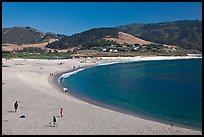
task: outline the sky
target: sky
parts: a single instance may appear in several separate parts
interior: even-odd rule
[[[37,29],[44,32],[51,32],[59,34],[71,35],[85,31],[93,28],[104,27],[112,27],[135,23],[143,23],[141,24],[156,23],[169,21],[186,20],[202,20],[202,2],[2,2],[2,28],[15,27],[24,27],[29,26]]]

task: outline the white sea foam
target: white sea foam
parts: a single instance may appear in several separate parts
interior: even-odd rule
[[[113,62],[109,63],[105,63],[96,65],[96,66],[109,65],[118,63],[122,63],[120,62]]]
[[[81,68],[79,69],[78,69],[74,71],[63,74],[58,78],[58,82],[60,83],[61,78],[63,80],[68,77],[81,71],[85,69],[86,68]]]

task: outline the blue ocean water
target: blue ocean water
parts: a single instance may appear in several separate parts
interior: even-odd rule
[[[202,128],[202,59],[180,59],[176,60],[148,61],[143,61],[127,63],[120,63],[109,65],[97,66],[86,69],[64,79],[62,84],[66,86],[72,93],[85,98],[89,98],[90,100],[100,102],[120,109],[128,112],[166,121],[198,128]]]

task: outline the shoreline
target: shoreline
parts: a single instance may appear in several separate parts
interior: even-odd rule
[[[63,91],[63,86],[58,83],[58,77],[65,72],[73,71],[73,66],[86,67],[93,66],[99,64],[118,62],[126,62],[132,60],[150,59],[155,57],[132,57],[128,58],[94,58],[86,59],[82,58],[78,59],[53,60],[37,59],[8,59],[2,58],[2,130],[2,134],[7,135],[62,135],[82,135],[86,134],[91,135],[134,135],[158,135],[162,134],[175,135],[201,135],[203,131],[198,131],[180,127],[167,125],[165,124],[125,114],[88,103],[73,96],[69,92],[65,95]],[[59,126],[55,127],[55,128],[48,124],[53,116],[57,116],[57,123]],[[13,103],[17,100],[19,103],[19,108],[17,112],[13,114]],[[59,111],[61,107],[64,109],[64,116],[60,118]],[[24,119],[19,118],[22,114],[26,115]],[[52,77],[49,73],[55,74]],[[156,57],[158,59],[162,57]],[[174,56],[169,58],[175,58]]]
[[[147,120],[153,121],[154,122],[158,122],[164,124],[169,125],[173,124],[173,126],[190,129],[193,130],[198,131],[202,131],[202,128],[195,127],[187,125],[174,122],[172,122],[165,120],[157,118],[151,117],[152,116],[143,115],[139,113],[135,113],[121,108],[115,107],[109,104],[104,103],[96,100],[94,100],[88,97],[84,97],[77,94],[73,92],[68,90],[65,94],[67,95],[67,94],[73,97],[96,106],[111,110],[116,112],[131,116],[138,117],[136,118],[141,118]],[[58,81],[60,77],[64,74],[65,74],[69,73],[74,72],[80,69],[85,69],[93,67],[97,67],[101,65],[110,65],[120,63],[129,63],[134,62],[149,61],[153,61],[170,60],[187,59],[197,59],[202,57],[194,57],[192,58],[178,58],[170,59],[152,60],[143,60],[135,61],[121,62],[103,63],[104,64],[91,65],[89,66],[76,68],[68,71],[66,70],[59,72],[55,72],[50,83],[51,85],[55,85],[59,91],[63,92],[63,88],[65,88],[65,87],[62,82],[60,82]]]

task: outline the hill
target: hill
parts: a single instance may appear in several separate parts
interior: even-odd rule
[[[35,44],[44,42],[48,42],[51,39],[59,39],[64,36],[62,35],[56,34],[48,32],[49,33],[45,33],[38,30],[34,28],[28,27],[15,27],[11,28],[3,28],[2,31],[2,44],[16,44],[20,45],[25,44]]]
[[[81,33],[75,34],[71,36],[64,37],[58,41],[56,41],[47,45],[48,48],[61,49],[65,49],[74,47],[78,46],[87,45],[87,43],[99,42],[98,40],[100,40],[100,42],[99,44],[104,44],[102,43],[106,41],[102,41],[102,38],[107,37],[117,37],[118,35],[119,30],[115,28],[96,28],[89,30]]]
[[[77,50],[94,50],[106,52],[145,52],[150,51],[155,53],[161,52],[162,54],[179,53],[185,54],[190,52],[191,53],[198,53],[202,52],[202,21],[194,20],[181,20],[183,21],[168,22],[149,24],[132,24],[115,27],[107,28],[96,28],[72,35],[73,36],[68,36],[51,33],[45,33],[33,28],[29,27],[25,27],[3,28],[2,33],[2,43],[4,51],[10,51],[13,49],[18,49],[20,44],[22,48],[29,47],[43,48],[43,49],[61,52],[68,52],[66,51],[74,52]],[[8,45],[10,44],[16,44],[14,45]]]
[[[180,20],[182,21],[168,22],[149,24],[133,24],[125,25],[117,27],[116,28],[123,32],[131,34],[145,40],[152,41],[158,43],[165,44],[174,45],[187,49],[193,49],[197,50],[202,51],[202,21],[196,20]]]
[[[132,43],[128,40],[133,39],[137,39],[139,38],[145,41],[150,41],[156,43],[171,45],[173,45],[186,49],[198,50],[198,51],[202,52],[202,21],[196,20],[180,20],[182,21],[168,22],[149,24],[132,24],[109,28],[99,28],[93,29],[80,33],[70,36],[65,37],[59,41],[52,43],[48,44],[47,47],[57,49],[64,49],[77,46],[81,46],[85,45],[87,47],[88,43],[90,43],[88,47],[101,44],[102,46],[104,42],[108,43],[102,38],[108,38],[105,40],[111,40],[110,37],[111,37],[113,41],[117,44],[121,44],[120,40],[116,40],[119,36],[119,32],[125,32],[127,36],[128,35],[129,35],[125,42],[122,43]],[[134,36],[135,38],[132,37]]]

